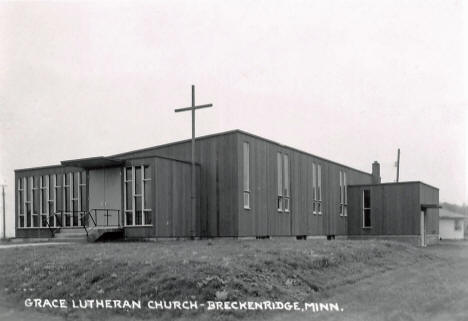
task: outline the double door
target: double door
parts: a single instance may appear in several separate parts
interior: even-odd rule
[[[119,224],[121,205],[121,169],[118,167],[110,167],[112,168],[95,169],[89,171],[89,208],[94,220],[87,223],[90,225],[94,225],[94,221],[98,226],[118,226]]]

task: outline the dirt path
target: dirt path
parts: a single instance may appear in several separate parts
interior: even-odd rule
[[[276,316],[275,320],[311,320],[376,321],[380,320],[391,321],[425,321],[429,320],[438,321],[457,321],[468,320],[468,242],[458,243],[452,242],[439,245],[422,250],[438,255],[441,259],[427,265],[413,265],[386,272],[363,280],[357,283],[334,290],[334,294],[323,301],[328,302],[338,302],[344,311],[331,313],[286,313]]]

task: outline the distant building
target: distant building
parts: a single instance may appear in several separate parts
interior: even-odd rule
[[[424,245],[434,238],[438,240],[438,189],[419,182],[380,184],[380,166],[376,161],[372,166],[372,173],[365,172],[238,130],[196,138],[197,188],[197,210],[193,217],[191,211],[190,167],[191,151],[190,140],[182,141],[111,156],[62,161],[61,165],[16,170],[16,237],[52,237],[71,229],[102,230],[109,228],[121,231],[125,238],[234,237],[270,237],[293,236],[300,238],[321,236],[330,238],[351,236],[357,238],[381,237],[410,240]]]
[[[443,208],[439,209],[439,236],[441,240],[448,239],[464,239],[464,235],[465,229],[464,225],[465,223],[465,216],[461,214],[455,213]]]

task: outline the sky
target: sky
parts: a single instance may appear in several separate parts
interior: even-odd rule
[[[419,180],[440,188],[440,202],[468,203],[467,180],[468,120],[466,53],[467,11],[460,1],[380,1],[368,0],[278,1],[186,1],[0,2],[0,183],[6,184],[7,235],[14,233],[14,169],[57,164],[62,160],[113,154],[189,138],[191,134],[190,113],[174,113],[174,109],[191,105],[191,84],[196,85],[196,104],[213,103],[214,107],[197,112],[197,135],[240,129],[369,172],[373,161],[380,161],[382,181],[395,181],[397,148],[401,149],[400,181]]]

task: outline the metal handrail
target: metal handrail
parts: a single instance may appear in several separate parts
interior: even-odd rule
[[[117,213],[117,227],[121,227],[120,209],[112,209],[100,208],[97,208],[89,210],[93,212],[94,212],[94,216],[93,223],[97,226],[110,226],[109,223],[109,218],[112,214],[113,213]],[[106,220],[105,224],[98,224],[98,213],[99,213],[103,211],[103,215],[106,216]]]
[[[55,213],[50,214],[47,219],[47,225],[52,235],[53,238],[55,235],[54,228],[55,230],[59,227],[56,226],[57,224],[57,214],[60,214],[57,212],[53,212]],[[55,226],[52,226],[50,224],[50,219],[51,217],[55,217]],[[63,227],[62,223],[62,219],[59,223],[60,227]],[[64,214],[60,212],[61,216],[62,215]]]
[[[81,224],[77,226],[69,226],[72,227],[81,227],[85,229],[87,237],[89,233],[89,228],[88,219],[90,218],[93,223],[94,223],[94,227],[101,226],[109,226],[109,218],[113,213],[117,213],[117,225],[120,229],[121,225],[120,209],[106,209],[98,208],[96,209],[87,210],[81,211],[67,211],[59,210],[53,213],[48,216],[47,225],[53,237],[55,236],[56,230],[60,228],[64,228],[64,215],[69,215],[73,216],[76,212],[80,218]],[[98,224],[98,215],[102,212],[106,217],[105,224]],[[50,225],[52,217],[55,217],[55,226]],[[92,215],[94,212],[94,216]]]

